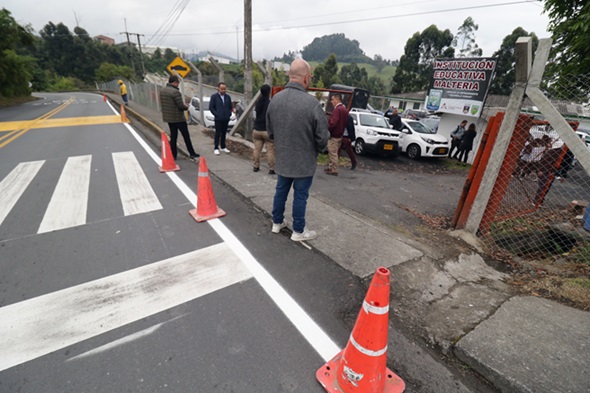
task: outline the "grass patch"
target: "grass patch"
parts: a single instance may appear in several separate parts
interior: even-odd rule
[[[590,242],[585,242],[580,246],[576,246],[572,251],[571,256],[574,262],[583,263],[587,265],[590,265]]]
[[[318,156],[317,160],[317,164],[321,166],[327,166],[329,162],[329,158],[328,154],[320,153]],[[349,166],[350,164],[350,159],[345,157],[339,157],[339,166]]]
[[[20,97],[10,98],[0,97],[0,108],[2,108],[19,105],[28,102],[32,101],[37,100],[37,98],[32,96],[28,96],[24,97]]]

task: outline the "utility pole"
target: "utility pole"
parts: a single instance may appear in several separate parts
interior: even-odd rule
[[[126,34],[128,46],[128,53],[131,63],[134,72],[134,76],[136,73],[135,67],[134,63],[132,47],[131,42],[129,36],[130,33],[127,30],[126,18],[124,18],[125,28],[126,31],[120,34]]]
[[[252,98],[253,83],[252,76],[252,0],[244,0],[244,67],[245,71],[244,78],[244,107],[248,106]],[[251,140],[252,134],[252,128],[251,119],[248,119],[245,132],[245,139]]]
[[[238,64],[239,64],[239,39],[238,26],[236,26],[236,45],[237,55],[236,59]]]
[[[135,34],[137,37],[138,44],[140,56],[141,63],[142,69],[142,77],[145,76],[146,72],[144,62],[141,44],[140,40],[140,36],[144,36],[143,34],[133,33],[129,33],[131,34]]]

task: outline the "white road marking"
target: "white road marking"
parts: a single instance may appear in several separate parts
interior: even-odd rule
[[[85,224],[86,222],[89,186],[90,182],[91,155],[85,156],[69,157],[61,174],[57,185],[39,228],[38,233],[43,233]]]
[[[125,216],[163,209],[158,199],[133,152],[118,152],[112,154],[120,195]]]
[[[222,243],[216,245],[97,280],[72,287],[0,308],[0,371],[23,363],[176,306],[226,287],[251,278],[251,274],[227,245]]]
[[[121,338],[113,341],[109,343],[80,354],[71,358],[66,359],[66,362],[73,361],[96,355],[107,351],[113,348],[127,344],[139,339],[146,337],[154,333],[166,324],[180,318],[188,314],[184,314],[142,330]]]
[[[239,258],[248,268],[261,286],[308,342],[325,361],[330,360],[341,350],[323,330],[288,293],[264,268],[226,226],[218,219],[206,221],[216,232],[232,249]],[[174,182],[190,203],[196,206],[197,196],[174,172],[165,172],[168,177]],[[129,124],[123,123],[126,128],[151,157],[158,166],[162,160],[146,143]],[[113,112],[118,113],[112,106]]]
[[[45,161],[36,161],[32,162],[19,163],[0,183],[0,224],[1,224],[17,202],[35,176],[43,165]]]

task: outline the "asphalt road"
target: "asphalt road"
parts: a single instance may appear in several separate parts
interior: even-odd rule
[[[165,391],[322,392],[314,374],[329,353],[344,345],[349,334],[341,315],[349,312],[340,305],[359,307],[360,298],[349,293],[363,294],[358,281],[333,263],[283,237],[269,234],[267,220],[214,181],[217,203],[228,211],[228,215],[214,224],[196,223],[187,213],[193,207],[181,185],[196,186],[197,165],[186,161],[177,177],[159,173],[157,164],[124,124],[112,119],[113,110],[96,95],[80,94],[48,94],[45,99],[0,111],[1,123],[38,120],[34,123],[22,123],[0,134],[0,185],[2,204],[0,211],[0,313],[2,321],[0,347],[0,392]],[[274,278],[287,289],[284,293],[269,288]],[[298,312],[306,312],[321,326],[302,320]],[[46,122],[38,117],[51,111],[55,114]],[[306,306],[298,309],[301,300]]]
[[[182,170],[173,174],[158,173],[159,149],[115,117],[112,108],[95,94],[45,94],[41,100],[0,111],[0,391],[12,392],[282,392],[323,392],[314,374],[347,340],[365,293],[359,280],[327,258],[289,240],[288,236],[271,234],[269,218],[231,190],[212,179],[217,204],[229,213],[223,219],[197,224],[187,213],[194,205],[198,166],[195,162],[179,159]],[[391,333],[406,364],[393,360],[393,368],[406,382],[406,392],[486,392],[490,389],[471,378],[466,388],[460,371],[447,369],[433,354],[394,329]]]

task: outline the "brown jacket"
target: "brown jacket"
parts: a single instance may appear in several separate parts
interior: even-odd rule
[[[180,91],[174,86],[168,83],[167,86],[162,89],[160,93],[160,100],[161,104],[163,121],[167,123],[175,123],[186,122],[186,118],[184,112],[189,109],[184,103]]]

